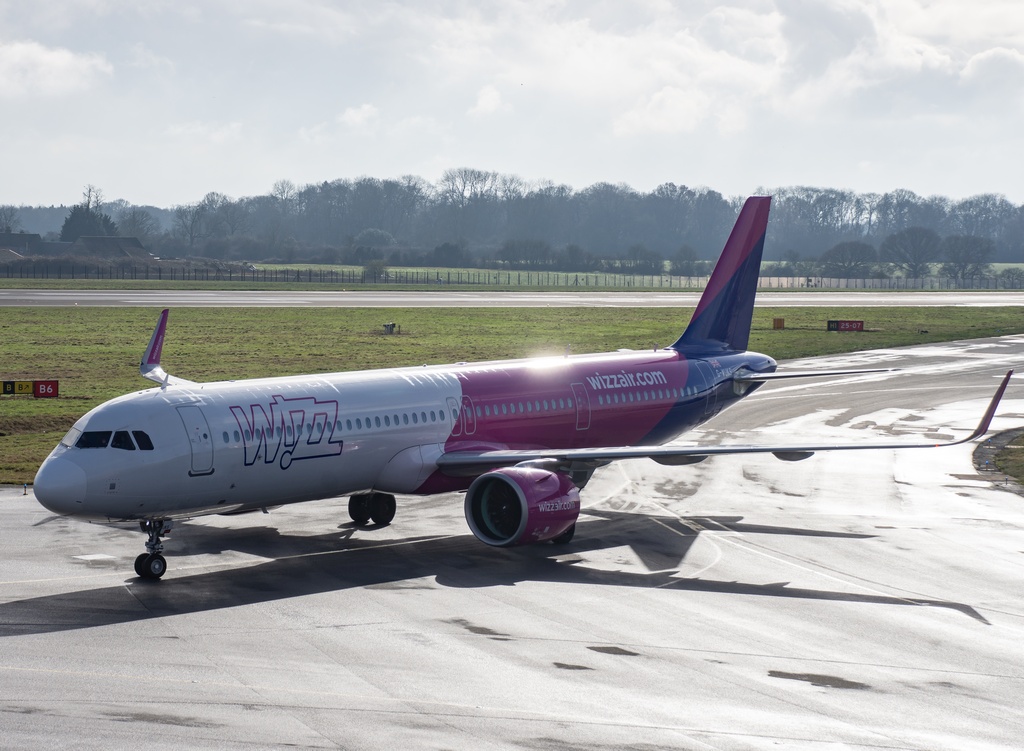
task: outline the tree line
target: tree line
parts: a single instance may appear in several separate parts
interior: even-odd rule
[[[137,206],[123,200],[106,202],[97,188],[88,185],[81,203],[67,210],[59,236],[68,241],[81,234],[137,236],[158,257],[194,256],[225,260],[304,262],[416,266],[477,267],[564,271],[609,271],[623,273],[701,275],[716,257],[744,198],[726,197],[716,191],[667,183],[645,193],[622,184],[598,183],[581,190],[548,182],[528,183],[513,175],[464,168],[447,170],[435,184],[417,177],[341,179],[302,186],[279,180],[268,194],[235,199],[213,191],[197,201],[165,209]],[[791,187],[760,191],[775,196],[765,251],[766,273],[859,278],[898,274],[914,277],[936,271],[959,279],[986,273],[991,262],[1024,262],[1024,205],[1015,205],[1001,195],[985,194],[959,200],[898,190],[880,194],[805,187]],[[33,209],[0,206],[0,231],[18,228],[19,216]]]

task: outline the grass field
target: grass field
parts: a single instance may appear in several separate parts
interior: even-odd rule
[[[470,309],[182,308],[173,310],[162,357],[165,368],[176,375],[199,381],[492,359],[564,353],[567,346],[575,353],[661,346],[674,342],[690,316],[691,309],[571,308],[549,309]],[[30,483],[40,462],[79,416],[106,399],[149,386],[138,374],[138,363],[160,311],[146,308],[25,308],[0,308],[0,380],[59,379],[60,398],[0,397],[0,483]],[[874,348],[984,337],[1024,332],[1023,308],[899,308],[758,308],[755,313],[750,347],[780,360]],[[826,319],[864,319],[869,332],[830,333],[825,330]],[[401,325],[401,335],[383,336],[381,324],[392,320]],[[785,330],[771,328],[775,317],[785,318]]]

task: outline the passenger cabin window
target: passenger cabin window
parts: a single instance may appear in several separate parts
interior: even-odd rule
[[[75,444],[76,447],[85,449],[92,448],[104,448],[108,445],[113,431],[84,431]]]
[[[126,431],[116,431],[113,436],[113,439],[111,443],[112,448],[132,451],[137,450],[128,432]]]

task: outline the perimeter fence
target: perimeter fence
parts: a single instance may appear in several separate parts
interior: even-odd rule
[[[376,276],[361,269],[305,268],[221,268],[178,266],[151,264],[123,264],[23,263],[0,265],[0,279],[85,280],[115,280],[240,283],[279,283],[342,286],[348,285],[431,286],[467,286],[552,288],[703,289],[709,280],[706,276],[643,275],[603,273],[583,273],[477,270],[391,270]],[[1024,281],[995,276],[981,276],[963,280],[937,277],[907,278],[902,277],[857,279],[817,277],[761,276],[759,282],[760,288],[791,289],[939,290],[982,289],[1022,289]]]

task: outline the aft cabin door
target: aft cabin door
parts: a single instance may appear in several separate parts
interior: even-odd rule
[[[214,461],[213,442],[209,427],[205,417],[200,408],[195,406],[186,406],[177,408],[190,442],[191,454],[191,465],[190,476],[197,476],[213,474],[214,469]]]
[[[706,363],[701,361],[696,361],[695,363],[700,374],[702,383],[699,387],[701,391],[705,393],[706,400],[705,405],[705,416],[711,416],[715,414],[717,405],[717,391],[715,387],[715,377],[714,372],[710,366]]]
[[[591,419],[591,413],[589,397],[583,383],[573,383],[571,386],[575,398],[577,414],[577,422],[576,427],[578,431],[589,430]]]

